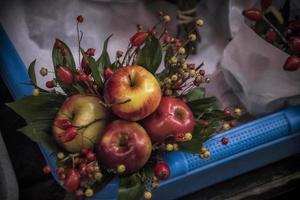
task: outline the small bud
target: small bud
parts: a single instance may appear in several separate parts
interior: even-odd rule
[[[229,124],[228,123],[224,123],[222,128],[223,128],[224,131],[226,131],[230,129],[231,128]]]
[[[192,140],[192,134],[191,133],[187,133],[184,135],[184,139],[187,141],[188,141]]]
[[[79,15],[77,18],[77,22],[79,23],[83,23],[84,19],[82,15]]]
[[[234,112],[237,116],[241,116],[242,111],[241,110],[240,108],[236,108],[235,107]]]
[[[174,143],[173,146],[173,150],[176,151],[179,149],[178,144]]]
[[[172,75],[171,78],[172,81],[174,81],[178,80],[178,76],[176,75]]]
[[[254,21],[258,21],[262,20],[263,16],[262,12],[260,12],[262,11],[256,8],[249,8],[251,9],[247,9],[242,12],[242,14],[250,20]]]
[[[121,164],[117,166],[117,172],[120,174],[124,173],[126,170],[126,168],[124,164]]]
[[[94,191],[90,188],[86,189],[84,193],[86,197],[90,197],[94,195]]]
[[[292,55],[288,57],[283,67],[285,69],[283,70],[290,71],[296,71],[300,66],[300,60],[297,56],[293,55]]]
[[[204,21],[201,19],[197,19],[196,21],[196,25],[201,27],[202,26],[204,25]]]
[[[96,49],[94,48],[89,48],[88,50],[87,48],[86,54],[89,56],[94,56],[95,52]]]
[[[144,198],[147,200],[151,199],[152,197],[152,193],[150,191],[146,191],[145,193],[144,191]]]
[[[169,62],[172,64],[177,64],[177,59],[174,55],[173,58],[172,56]]]
[[[167,34],[164,38],[164,43],[167,44],[171,43],[172,39],[173,38],[168,35]]]
[[[63,152],[58,152],[57,154],[57,158],[61,160],[64,159],[65,156]]]
[[[167,144],[166,146],[166,150],[169,151],[173,151],[174,149],[174,148],[173,144]]]
[[[101,180],[103,176],[102,173],[98,172],[97,171],[94,175],[95,180],[100,181]]]
[[[189,40],[192,41],[196,41],[197,37],[196,38],[196,34],[190,34],[188,37]]]
[[[168,15],[167,15],[163,16],[164,23],[165,21],[166,23],[171,21],[171,17]]]
[[[32,95],[35,96],[39,96],[40,92],[39,89],[35,88],[34,90],[33,88]]]
[[[189,70],[189,75],[192,77],[194,77],[196,73],[196,71],[194,69],[190,69],[192,70]]]
[[[185,48],[181,47],[178,49],[178,53],[182,55],[184,55],[186,51],[185,52]]]
[[[48,69],[44,67],[43,66],[40,70],[40,73],[43,77],[47,75],[48,73]]]
[[[136,46],[138,46],[136,47],[143,45],[146,40],[148,36],[148,32],[138,32],[130,38],[131,45]]]
[[[119,58],[121,58],[123,55],[123,51],[118,50],[116,53],[116,57]]]
[[[210,79],[209,78],[205,78],[205,82],[208,83],[210,83]]]

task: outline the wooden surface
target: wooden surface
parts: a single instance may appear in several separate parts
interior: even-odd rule
[[[42,168],[45,163],[37,145],[20,133],[14,130],[21,127],[25,124],[23,120],[16,116],[17,115],[3,104],[12,100],[8,92],[0,81],[0,128],[11,158],[18,181],[20,194],[20,200],[62,200],[65,194],[63,189],[54,181],[50,175],[43,175]],[[294,199],[300,199],[300,154],[295,156],[288,158],[226,181],[181,198],[185,200],[222,200],[227,199],[231,200],[242,199],[285,199],[289,200]],[[295,197],[290,196],[295,194]]]

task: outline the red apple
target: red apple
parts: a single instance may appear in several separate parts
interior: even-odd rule
[[[157,143],[163,142],[169,140],[182,141],[186,133],[193,133],[195,122],[192,111],[183,100],[178,98],[173,97],[169,97],[165,96],[167,97],[162,97],[160,104],[156,111],[144,120],[144,126],[146,130],[152,141],[152,142]]]
[[[119,166],[125,166],[125,173],[130,173],[135,172],[141,168],[148,160],[151,154],[152,148],[151,140],[145,130],[142,126],[135,122],[130,122],[122,120],[118,120],[111,123],[107,126],[105,131],[96,147],[97,156],[100,162],[108,169],[112,169],[118,171]]]
[[[140,66],[134,65],[136,66],[128,66],[120,69],[113,73],[107,81],[105,85],[104,92],[104,98],[106,103],[112,105],[112,112],[121,118],[132,121],[136,121],[142,119],[146,117],[156,110],[158,106],[161,99],[161,91],[160,86],[153,74],[148,71],[144,68]]]
[[[93,148],[93,144],[98,140],[100,135],[104,129],[105,123],[105,119],[107,116],[107,112],[103,104],[98,102],[102,100],[100,98],[93,96],[87,96],[78,94],[68,97],[65,101],[58,112],[56,117],[54,121],[53,130],[53,134],[57,142],[66,150],[70,152],[79,152],[81,148]]]

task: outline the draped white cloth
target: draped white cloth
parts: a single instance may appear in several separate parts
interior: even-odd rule
[[[171,15],[173,20],[169,26],[170,32],[175,34],[176,28],[176,6],[166,1],[136,0],[32,0],[25,1],[18,0],[1,0],[0,5],[0,21],[9,35],[26,66],[37,57],[37,70],[43,66],[52,67],[51,52],[55,38],[60,38],[70,46],[74,53],[75,60],[78,64],[76,25],[76,19],[77,15],[83,15],[85,20],[81,27],[84,32],[82,46],[86,49],[91,47],[96,49],[96,57],[100,54],[103,42],[112,32],[114,35],[109,42],[109,53],[113,59],[116,51],[126,49],[130,36],[136,32],[136,24],[143,24],[148,28],[156,22],[156,12],[161,10]],[[218,96],[223,106],[240,104],[231,91],[234,91],[249,111],[254,114],[263,114],[279,107],[285,100],[281,101],[285,97],[292,98],[300,93],[299,73],[289,73],[279,69],[286,55],[275,49],[276,55],[271,50],[266,54],[264,47],[253,47],[251,40],[261,40],[254,34],[249,33],[249,28],[244,27],[244,18],[240,15],[243,9],[253,5],[257,0],[233,0],[217,1],[201,0],[197,6],[197,15],[205,20],[205,26],[199,29],[202,39],[202,43],[198,45],[198,54],[191,57],[191,62],[200,63],[204,61],[207,73],[212,74],[212,83],[207,88],[211,89],[210,93]],[[250,53],[254,60],[250,62],[244,58],[243,50],[251,50],[251,48],[263,48],[256,54]],[[51,75],[44,77],[38,76],[38,84],[44,87],[44,82],[51,79]],[[243,39],[244,34],[250,34],[252,39]],[[262,40],[260,45],[267,45],[270,50],[271,46]],[[228,42],[232,36],[234,40]],[[225,70],[225,79],[222,75]]]

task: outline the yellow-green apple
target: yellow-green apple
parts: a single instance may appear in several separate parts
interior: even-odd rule
[[[57,142],[66,150],[70,152],[79,152],[81,148],[93,148],[93,144],[98,140],[101,133],[103,132],[105,124],[105,119],[107,116],[107,111],[103,104],[99,103],[101,100],[100,98],[93,96],[89,96],[79,94],[68,97],[63,104],[58,112],[54,121],[53,130],[53,134]]]
[[[157,143],[164,142],[167,140],[176,141],[183,141],[186,133],[193,133],[195,122],[192,111],[182,99],[177,98],[169,96],[163,96],[159,106],[155,112],[145,119],[143,123],[145,128],[153,143]]]
[[[104,90],[104,98],[106,103],[112,105],[112,112],[121,118],[132,121],[136,121],[142,119],[146,117],[156,110],[158,106],[161,99],[161,91],[160,86],[153,74],[148,71],[144,68],[140,66],[135,65],[121,68],[112,74],[110,78],[106,82]]]
[[[120,173],[130,173],[135,172],[141,168],[148,160],[151,154],[152,148],[152,144],[150,139],[144,128],[136,122],[131,122],[123,120],[117,120],[107,125],[107,126],[96,147],[96,153],[99,160],[106,168],[118,171]]]

